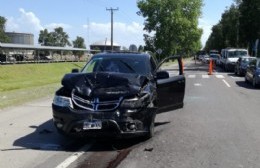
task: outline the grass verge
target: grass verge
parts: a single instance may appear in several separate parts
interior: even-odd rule
[[[44,97],[50,95],[54,95],[54,92],[60,87],[60,83],[62,78],[64,74],[71,72],[71,69],[76,68],[80,68],[84,66],[85,62],[78,62],[74,63],[59,63],[37,64],[11,65],[0,66],[0,108],[4,108],[12,105],[16,105],[39,98]]]

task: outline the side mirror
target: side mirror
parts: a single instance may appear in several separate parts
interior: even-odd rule
[[[159,79],[165,79],[169,78],[169,73],[166,71],[160,71],[156,72],[156,78]]]
[[[79,71],[79,69],[72,69],[72,71],[70,72],[74,73],[78,73]]]

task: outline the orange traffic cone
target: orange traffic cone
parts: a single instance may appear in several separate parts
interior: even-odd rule
[[[181,71],[182,69],[182,75],[184,72],[184,63],[182,57],[181,60],[181,69],[182,67]]]
[[[208,75],[212,75],[213,67],[213,61],[211,59],[209,65],[209,70]]]

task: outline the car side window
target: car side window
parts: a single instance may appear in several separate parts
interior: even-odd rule
[[[162,67],[159,69],[164,70],[168,72],[170,77],[173,77],[181,75],[180,74],[180,70],[181,72],[180,68],[182,68],[181,65],[180,66],[177,59],[171,59],[163,63],[160,67]]]

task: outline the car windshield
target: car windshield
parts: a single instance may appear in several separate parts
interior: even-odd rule
[[[84,73],[101,72],[108,72],[127,73],[132,73],[144,75],[149,73],[149,67],[145,60],[147,60],[143,57],[139,56],[140,57],[135,56],[131,57],[113,57],[106,56],[102,57],[97,57],[90,60],[87,65],[83,68],[82,72]]]
[[[218,55],[214,54],[210,55],[211,58],[215,58],[218,59],[220,57]]]
[[[242,51],[236,50],[234,51],[228,51],[228,57],[231,58],[235,58],[243,56],[247,56],[247,51]]]

